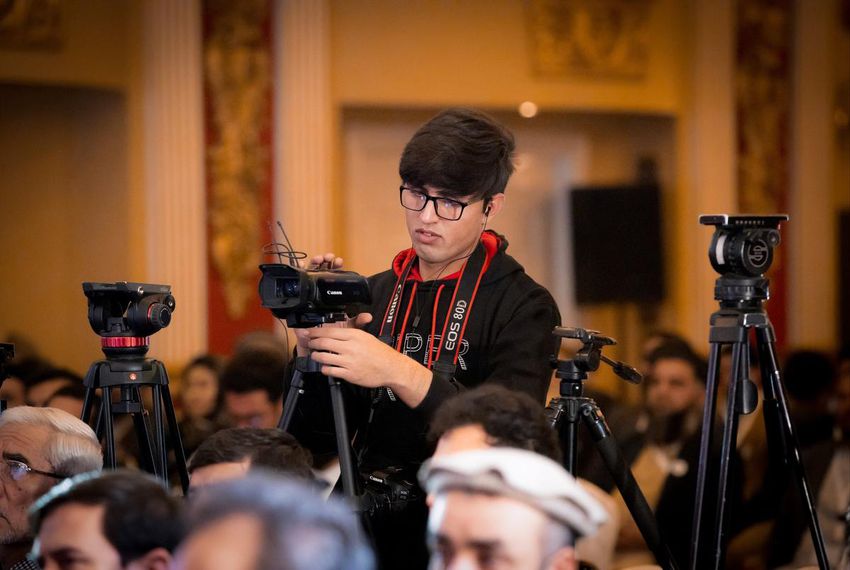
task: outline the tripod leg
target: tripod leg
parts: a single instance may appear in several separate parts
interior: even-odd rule
[[[581,416],[590,431],[598,451],[622,496],[648,547],[653,553],[657,561],[663,568],[675,570],[678,568],[670,550],[663,541],[653,512],[625,461],[611,433],[603,414],[595,402],[587,402],[581,406]]]
[[[84,380],[84,386],[86,387],[83,405],[81,415],[81,420],[88,424],[90,423],[90,417],[96,389],[97,385],[97,371],[99,364],[94,364],[89,369]]]
[[[104,454],[104,466],[114,470],[117,466],[112,409],[112,391],[111,387],[103,387],[103,399],[101,409],[102,424],[105,437]]]
[[[138,386],[132,386],[131,389],[133,401],[138,404],[138,409],[130,414],[132,416],[136,436],[139,447],[139,461],[142,468],[146,471],[162,478],[163,475],[155,458],[153,445],[151,439],[150,432],[146,417],[146,414]]]
[[[719,343],[712,342],[710,349],[706,387],[705,407],[703,416],[696,491],[693,523],[691,537],[691,545],[690,566],[691,570],[696,570],[700,554],[700,537],[707,478],[707,471],[710,451],[712,446],[713,425],[716,412],[716,401],[721,348]]]
[[[157,385],[151,386],[152,402],[154,441],[154,456],[160,467],[160,472],[166,481],[168,478],[168,458],[164,426],[162,415],[162,393],[161,386]]]
[[[717,499],[715,523],[716,527],[713,537],[712,549],[715,567],[719,568],[723,562],[725,530],[728,516],[727,503],[728,492],[729,470],[732,453],[736,446],[738,421],[737,405],[739,387],[747,378],[744,354],[748,349],[745,339],[745,343],[734,343],[727,396],[727,409],[721,445],[720,471],[718,475]]]
[[[299,396],[300,396],[303,385],[303,379],[302,372],[296,368],[293,374],[289,389],[286,396],[281,417],[278,424],[278,428],[284,431],[288,431],[290,425],[293,418]]]
[[[181,483],[182,488],[185,496],[187,494],[189,486],[189,477],[186,463],[186,459],[172,398],[167,383],[162,392],[165,408],[166,417],[168,422],[171,444],[175,454],[176,466]]]
[[[808,483],[806,478],[798,443],[788,409],[784,390],[780,380],[780,375],[773,340],[773,329],[769,323],[764,327],[757,328],[756,332],[764,386],[764,410],[767,432],[772,433],[769,426],[771,422],[778,433],[785,459],[790,462],[800,498],[807,513],[810,533],[820,570],[828,570],[829,566],[822,534]]]
[[[344,492],[350,498],[356,498],[359,494],[359,488],[356,477],[356,467],[353,460],[350,440],[347,427],[343,396],[341,392],[342,388],[340,381],[332,377],[328,377],[333,415],[336,428],[335,430]]]

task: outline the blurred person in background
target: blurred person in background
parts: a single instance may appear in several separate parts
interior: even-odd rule
[[[179,401],[182,413],[179,428],[186,456],[190,456],[206,438],[228,425],[223,416],[223,393],[220,387],[219,378],[223,367],[220,359],[212,355],[201,355],[191,360],[184,369],[181,378],[181,386]]]
[[[27,405],[39,407],[43,407],[56,391],[67,386],[83,384],[83,378],[71,370],[60,368],[54,368],[42,372],[31,378],[27,384],[26,399]]]
[[[229,421],[236,427],[272,428],[277,426],[283,407],[282,396],[287,374],[287,363],[280,354],[264,350],[248,350],[234,354],[223,370],[221,377],[221,389],[224,395],[225,409]]]

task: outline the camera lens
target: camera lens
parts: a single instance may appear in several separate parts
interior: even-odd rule
[[[276,297],[280,298],[285,297],[298,297],[300,294],[300,285],[298,279],[276,279]]]
[[[171,310],[167,305],[160,303],[154,303],[149,310],[149,319],[151,324],[159,328],[165,328],[170,324],[171,318]]]

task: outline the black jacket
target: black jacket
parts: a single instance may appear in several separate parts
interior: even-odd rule
[[[548,291],[530,278],[519,263],[506,253],[507,239],[488,230],[481,236],[487,252],[487,260],[481,282],[467,317],[454,377],[449,381],[436,376],[423,402],[414,409],[391,397],[383,390],[373,390],[345,385],[346,409],[350,429],[355,433],[355,445],[367,468],[394,465],[414,470],[428,455],[425,438],[429,419],[442,402],[462,390],[488,382],[493,382],[527,393],[543,404],[552,373],[550,357],[557,352],[557,342],[551,331],[561,323],[557,306]],[[415,268],[408,277],[399,305],[399,316],[392,342],[396,346],[406,319],[401,350],[423,364],[427,364],[427,350],[430,345],[436,351],[457,282],[457,274],[423,284]],[[300,400],[291,431],[320,457],[335,450],[326,383],[309,377],[306,382],[308,390]],[[392,269],[369,278],[373,302],[368,311],[374,316],[367,330],[377,336],[404,263],[413,255],[413,250],[405,250],[396,256]]]

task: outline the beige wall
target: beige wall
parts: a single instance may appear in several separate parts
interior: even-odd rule
[[[95,90],[46,87],[0,86],[0,190],[0,246],[3,276],[0,282],[0,337],[13,330],[26,334],[47,357],[83,373],[93,359],[100,358],[99,339],[88,326],[86,297],[82,294],[81,281],[135,280],[142,276],[133,273],[127,253],[128,227],[141,221],[128,207],[126,157],[127,139],[125,102],[119,93]]]
[[[512,108],[526,100],[533,100],[543,107],[561,109],[621,110],[670,113],[681,109],[687,30],[682,26],[687,4],[678,0],[652,0],[651,4],[649,69],[646,78],[601,80],[585,78],[556,79],[535,77],[530,64],[525,5],[522,0],[466,0],[459,2],[416,0],[401,2],[394,0],[332,0],[332,79],[334,96],[340,105],[438,107],[455,104]]]

